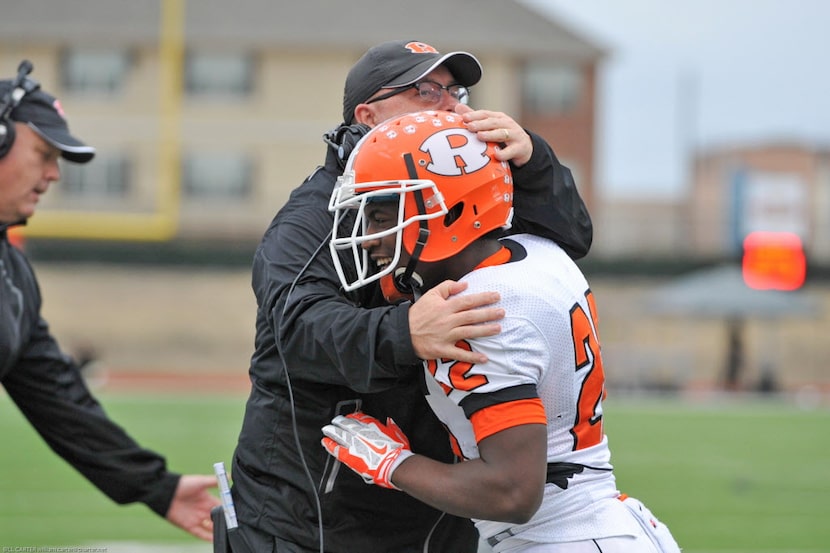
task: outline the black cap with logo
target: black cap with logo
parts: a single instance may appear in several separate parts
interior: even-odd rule
[[[61,156],[70,161],[78,163],[86,163],[94,157],[95,149],[85,144],[70,133],[64,112],[58,100],[35,85],[19,99],[18,104],[10,111],[9,120],[25,123],[50,144],[61,151]],[[0,98],[6,98],[12,92],[13,80],[1,80],[0,85]]]
[[[482,75],[482,68],[479,62],[473,55],[466,52],[451,52],[443,55],[433,47],[423,42],[408,40],[397,40],[383,43],[370,48],[356,63],[347,75],[344,89],[343,112],[344,122],[348,125],[353,123],[355,108],[383,88],[396,88],[410,85],[418,81],[441,65],[446,66],[459,84],[469,87],[477,83]]]

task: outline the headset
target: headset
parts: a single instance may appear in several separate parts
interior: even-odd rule
[[[22,60],[18,67],[18,73],[12,83],[10,88],[0,101],[0,159],[6,156],[13,145],[15,138],[15,129],[14,122],[10,118],[11,112],[17,107],[24,96],[37,90],[41,87],[38,82],[27,77],[34,67],[31,62],[27,60]]]
[[[368,133],[370,127],[364,124],[358,123],[347,125],[344,123],[328,132],[323,135],[323,140],[336,152],[339,166],[341,170],[345,168],[347,162],[350,155],[359,141]]]
[[[284,364],[284,370],[291,412],[291,421],[295,444],[304,473],[309,483],[315,503],[315,508],[318,520],[319,548],[319,553],[323,553],[325,548],[324,537],[323,514],[316,483],[311,474],[299,438],[293,389],[289,373],[288,361],[282,350],[282,341],[278,330],[275,339],[275,344]],[[351,153],[358,142],[370,129],[367,125],[359,124],[348,125],[344,123],[322,135],[323,141],[336,152],[338,164],[341,170],[345,168],[346,163]],[[285,317],[291,295],[298,283],[309,267],[328,243],[332,235],[332,231],[328,232],[292,281],[287,291],[281,317]],[[279,323],[275,327],[279,329]]]
[[[285,376],[291,412],[291,421],[295,444],[299,455],[299,460],[309,484],[314,498],[317,517],[319,538],[319,553],[323,553],[325,548],[324,537],[323,514],[316,483],[311,474],[299,438],[294,397],[287,357],[283,354],[281,337],[278,330],[275,341],[276,347],[283,360]],[[370,129],[367,125],[358,123],[350,125],[344,123],[322,135],[323,141],[336,152],[339,168],[344,170],[350,155],[361,138],[367,134]],[[291,295],[302,277],[316,258],[328,244],[333,232],[329,231],[291,282],[286,295],[281,317],[285,317]],[[280,324],[274,325],[279,328]]]
[[[314,499],[318,522],[319,544],[319,553],[324,553],[324,533],[322,509],[319,496],[317,492],[317,485],[312,476],[303,452],[299,436],[299,430],[297,424],[295,401],[289,373],[288,361],[282,350],[282,342],[279,330],[281,324],[276,324],[275,346],[283,360],[284,370],[291,412],[291,421],[295,444],[304,473],[309,482]],[[331,230],[321,242],[292,281],[286,294],[281,317],[285,317],[291,296],[300,279],[315,259],[327,244],[332,234]]]
[[[323,553],[325,548],[324,537],[323,514],[316,483],[311,474],[299,438],[299,432],[296,415],[295,401],[287,357],[283,354],[282,339],[278,330],[275,337],[275,344],[278,351],[283,360],[285,377],[291,414],[291,422],[295,445],[304,474],[308,481],[313,495],[318,522],[319,544],[319,553]],[[336,152],[339,168],[344,169],[349,156],[358,142],[370,129],[367,125],[359,124],[348,125],[344,123],[324,134],[322,139]],[[327,246],[333,231],[329,231],[291,282],[286,294],[281,316],[285,317],[291,296],[302,277],[323,249]],[[275,328],[280,329],[278,323]]]

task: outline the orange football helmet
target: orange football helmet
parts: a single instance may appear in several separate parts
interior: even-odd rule
[[[328,209],[335,214],[330,250],[339,276],[346,290],[353,290],[395,271],[403,248],[416,261],[434,262],[450,258],[480,237],[498,228],[509,228],[512,217],[513,183],[509,163],[496,160],[495,153],[498,144],[481,142],[467,127],[459,114],[443,111],[423,111],[391,119],[375,127],[356,145],[332,194]],[[398,201],[398,223],[381,232],[366,235],[367,223],[363,209],[372,201]],[[362,243],[387,236],[396,233],[396,246],[393,262],[379,271],[373,271]],[[342,267],[343,256],[355,263],[356,277]]]

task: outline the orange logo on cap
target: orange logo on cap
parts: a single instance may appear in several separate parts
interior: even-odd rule
[[[429,53],[438,54],[439,52],[433,47],[425,43],[421,42],[410,42],[404,46],[409,50],[414,53],[424,54]]]
[[[66,119],[66,117],[62,107],[60,103],[56,98],[53,103],[53,107],[63,119]]]

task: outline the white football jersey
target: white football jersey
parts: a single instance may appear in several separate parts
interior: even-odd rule
[[[549,475],[542,506],[528,523],[519,525],[487,521],[475,521],[482,537],[487,538],[510,529],[510,533],[525,540],[552,543],[630,534],[633,521],[620,500],[612,469],[607,439],[603,431],[602,408],[605,381],[598,337],[596,308],[590,287],[576,264],[554,242],[530,235],[514,235],[501,241],[512,254],[508,262],[478,268],[461,279],[468,282],[467,294],[483,291],[499,291],[506,316],[501,322],[502,332],[494,336],[469,340],[464,346],[488,355],[488,363],[475,365],[446,360],[425,362],[428,402],[450,432],[456,451],[466,459],[478,458],[477,442],[510,426],[540,422],[547,425]],[[499,415],[510,409],[510,418]]]

